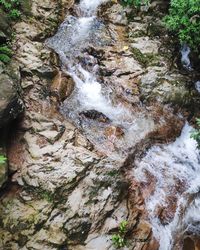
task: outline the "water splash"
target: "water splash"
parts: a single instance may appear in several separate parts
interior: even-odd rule
[[[189,57],[191,50],[188,45],[184,44],[182,47],[181,52],[181,56],[182,54],[181,60],[183,67],[190,71],[193,70],[192,67],[191,62]]]
[[[82,0],[80,3],[80,8],[86,16],[96,15],[96,12],[98,8],[101,4],[105,3],[109,0]]]
[[[114,106],[113,105],[109,97],[109,92],[105,93],[103,93],[102,85],[98,82],[93,74],[87,71],[80,65],[77,66],[72,68],[71,68],[69,72],[68,72],[74,80],[78,89],[78,97],[80,104],[81,108],[80,106],[79,112],[83,110],[90,110],[94,109],[106,115],[109,119],[118,121],[118,119],[122,118],[122,113],[124,116],[124,114],[128,115],[128,111],[120,105]],[[81,75],[80,77],[78,76]]]
[[[194,199],[193,206],[187,207],[190,202],[191,196],[199,192],[200,188],[200,159],[196,141],[190,138],[192,128],[187,123],[183,129],[180,137],[175,142],[168,145],[160,146],[153,146],[142,160],[137,160],[136,165],[137,169],[133,172],[136,179],[145,186],[152,185],[152,180],[155,181],[153,191],[145,199],[146,208],[147,208],[152,226],[154,235],[160,243],[160,250],[172,250],[176,235],[185,231],[189,227],[191,222],[190,218],[193,217],[192,213],[196,214],[195,218],[200,224],[200,207],[196,206],[200,203],[199,199]],[[172,219],[167,222],[163,223],[158,212],[161,207],[169,212],[171,204],[177,207]],[[200,229],[194,226],[193,231]]]
[[[200,81],[196,81],[198,82],[195,82],[195,86],[196,90],[200,93]]]

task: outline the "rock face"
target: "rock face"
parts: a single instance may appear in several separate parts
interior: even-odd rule
[[[175,110],[163,104],[172,101],[174,85],[179,92],[178,84],[173,82],[178,79],[182,79],[181,95],[177,94],[181,104],[183,96],[188,95],[188,105],[191,100],[191,96],[186,86],[186,80],[178,73],[177,69],[173,69],[173,75],[170,71],[170,60],[159,54],[161,38],[149,38],[148,33],[147,17],[143,20],[133,20],[129,25],[129,39],[126,30],[128,10],[124,10],[118,3],[112,3],[104,6],[103,16],[107,21],[110,37],[101,37],[108,42],[92,47],[88,53],[95,58],[99,65],[98,76],[100,80],[112,90],[114,100],[128,108],[134,114],[131,121],[133,125],[132,130],[131,144],[126,144],[127,136],[126,129],[110,124],[110,120],[101,113],[91,110],[81,115],[91,123],[95,121],[103,131],[102,136],[106,142],[104,150],[98,149],[102,146],[101,139],[98,145],[92,142],[89,137],[75,126],[69,119],[65,119],[59,112],[53,96],[60,102],[76,90],[70,77],[58,70],[59,64],[55,54],[44,46],[43,40],[52,34],[53,27],[58,26],[58,20],[73,7],[74,1],[54,1],[50,0],[38,1],[33,0],[32,5],[32,18],[15,24],[16,40],[16,59],[21,69],[21,86],[24,92],[23,97],[26,109],[17,133],[10,143],[8,150],[9,169],[12,174],[12,186],[0,197],[0,249],[45,250],[67,249],[72,250],[114,250],[111,239],[113,233],[118,232],[118,227],[121,221],[127,220],[127,239],[129,243],[126,249],[143,250],[155,250],[158,244],[152,237],[152,231],[147,218],[142,193],[134,179],[129,174],[129,166],[138,150],[142,153],[152,143],[165,141],[174,139],[180,131],[183,124],[183,119],[176,115]],[[118,156],[117,147],[122,148],[123,154],[117,158],[112,157],[111,152]],[[2,72],[3,77],[8,82],[12,80]],[[137,34],[137,40],[133,38],[131,34]],[[151,103],[144,105],[142,101]],[[168,92],[167,99],[164,92]],[[99,132],[94,130],[94,135]]]
[[[1,64],[0,67],[2,67],[0,77],[0,127],[4,126],[16,118],[24,109],[23,101],[21,100],[20,95],[20,85],[19,87],[20,81],[19,70],[15,68],[11,65],[5,70]]]

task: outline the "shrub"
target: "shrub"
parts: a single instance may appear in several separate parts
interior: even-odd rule
[[[15,19],[19,18],[21,16],[21,12],[19,10],[20,4],[19,0],[0,0],[0,7],[7,13],[10,18]]]
[[[5,46],[0,46],[0,61],[4,63],[9,63],[10,61],[11,55],[12,57],[12,51],[7,47],[9,46],[3,45]]]
[[[177,34],[179,39],[182,44],[186,44],[190,46],[193,50],[198,51],[199,51],[200,45],[200,0],[171,0],[170,4],[169,13],[164,19],[165,22],[168,29],[172,31]]]
[[[5,157],[2,155],[0,155],[0,164],[2,164],[6,162],[6,157]]]
[[[119,226],[118,233],[113,235],[112,238],[113,245],[117,248],[125,247],[126,246],[126,242],[125,235],[127,230],[127,226],[128,222],[126,221],[122,221]]]

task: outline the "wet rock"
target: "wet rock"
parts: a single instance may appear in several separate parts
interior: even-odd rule
[[[154,237],[151,241],[150,239],[150,242],[145,245],[144,250],[159,250],[159,244]]]
[[[87,110],[89,111],[84,111],[80,113],[80,115],[85,117],[89,119],[96,120],[99,122],[107,123],[110,122],[110,119],[105,115],[102,113],[98,111],[94,110]]]
[[[7,124],[13,120],[16,119],[19,114],[23,112],[24,106],[22,101],[19,96],[16,85],[19,84],[7,74],[3,73],[1,74],[0,75],[0,127],[1,127]]]
[[[58,102],[61,102],[65,100],[66,98],[70,96],[74,89],[75,84],[74,83],[73,79],[71,77],[60,71],[58,73],[53,80],[52,83],[50,90],[52,96],[54,96],[57,98]]]
[[[179,74],[178,72],[169,74],[167,68],[163,67],[159,67],[155,66],[157,67],[149,67],[148,69],[148,73],[143,75],[141,78],[140,84],[141,98],[147,100],[156,100],[163,103],[170,103],[177,104],[183,107],[190,106],[194,105],[195,93],[193,92],[187,87],[189,79],[188,78],[184,76]]]
[[[113,126],[108,127],[106,128],[104,133],[106,136],[106,137],[110,138],[114,137],[119,138],[124,135],[124,132],[122,128]]]
[[[188,237],[184,239],[183,248],[183,250],[197,250],[200,249],[195,247],[195,242],[190,238]]]
[[[139,225],[138,226],[136,231],[134,231],[134,235],[136,236],[134,236],[136,239],[144,241],[144,240],[148,239],[152,231],[150,224],[144,221],[140,221]]]
[[[103,61],[104,66],[105,64],[106,69],[110,71],[111,72],[115,69],[114,73],[112,74],[118,77],[125,75],[136,74],[140,74],[144,71],[143,70],[141,66],[133,57],[129,56],[123,56],[119,55],[117,59],[115,58],[116,61],[112,60],[112,58],[110,58],[110,60]]]

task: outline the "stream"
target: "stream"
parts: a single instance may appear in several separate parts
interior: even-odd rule
[[[134,171],[134,175],[141,184],[144,194],[146,207],[148,211],[148,215],[153,229],[153,234],[160,243],[160,250],[181,249],[180,247],[176,246],[176,240],[178,241],[184,234],[198,236],[200,232],[200,209],[199,205],[200,201],[199,191],[200,185],[199,181],[200,177],[200,157],[196,142],[190,138],[192,127],[186,124],[183,129],[180,137],[176,139],[176,141],[167,145],[154,146],[146,152],[146,154],[142,160],[140,159],[135,161],[136,168]]]
[[[134,112],[126,107],[119,101],[115,97],[111,88],[98,79],[99,71],[99,67],[96,58],[87,52],[87,48],[98,46],[112,45],[112,39],[107,28],[101,19],[99,21],[96,15],[99,4],[100,5],[108,1],[89,1],[83,0],[77,8],[80,16],[68,16],[61,25],[55,36],[47,40],[47,46],[56,51],[62,62],[62,70],[72,77],[76,85],[75,89],[71,96],[65,100],[61,108],[61,113],[67,118],[73,121],[77,126],[83,130],[91,142],[95,144],[97,148],[107,155],[114,159],[120,159],[127,154],[128,150],[138,138],[142,137],[142,130],[140,135],[134,132],[141,124],[138,125],[134,116]],[[96,116],[101,119],[88,119],[82,115],[84,113]],[[109,37],[108,42],[102,40],[100,35],[102,32],[104,36]],[[144,127],[148,125],[143,122]],[[109,133],[114,130],[114,134]],[[143,119],[141,114],[141,120]]]
[[[83,130],[89,140],[99,149],[111,158],[118,159],[127,154],[128,149],[132,146],[136,136],[134,132],[137,125],[134,120],[135,115],[133,111],[126,107],[115,98],[110,88],[104,84],[99,77],[99,68],[98,63],[95,57],[88,53],[87,49],[93,46],[104,46],[106,41],[101,41],[99,34],[102,32],[109,35],[107,28],[103,21],[98,19],[97,12],[99,6],[107,2],[104,0],[82,0],[77,8],[78,16],[67,16],[55,36],[47,40],[47,46],[54,50],[60,57],[62,64],[62,70],[73,78],[76,85],[75,89],[71,96],[65,100],[61,107],[61,112],[67,118],[73,121],[79,128]],[[133,176],[140,184],[142,189],[149,220],[152,226],[154,237],[158,240],[160,245],[159,249],[163,250],[180,249],[175,243],[184,235],[200,235],[200,199],[199,195],[200,181],[200,158],[196,143],[190,136],[192,128],[186,123],[179,138],[174,142],[167,145],[160,145],[151,147],[142,159],[137,159],[134,165]],[[185,46],[182,50],[182,61],[185,67],[191,70],[190,62],[188,56],[190,52],[189,48]],[[116,128],[121,136],[117,137],[112,135],[108,138],[105,135],[105,130],[108,126]],[[100,120],[89,119],[81,114],[85,114],[92,113],[101,118]],[[108,45],[112,40],[112,36],[107,42]],[[111,141],[114,146],[114,150],[110,145]]]

